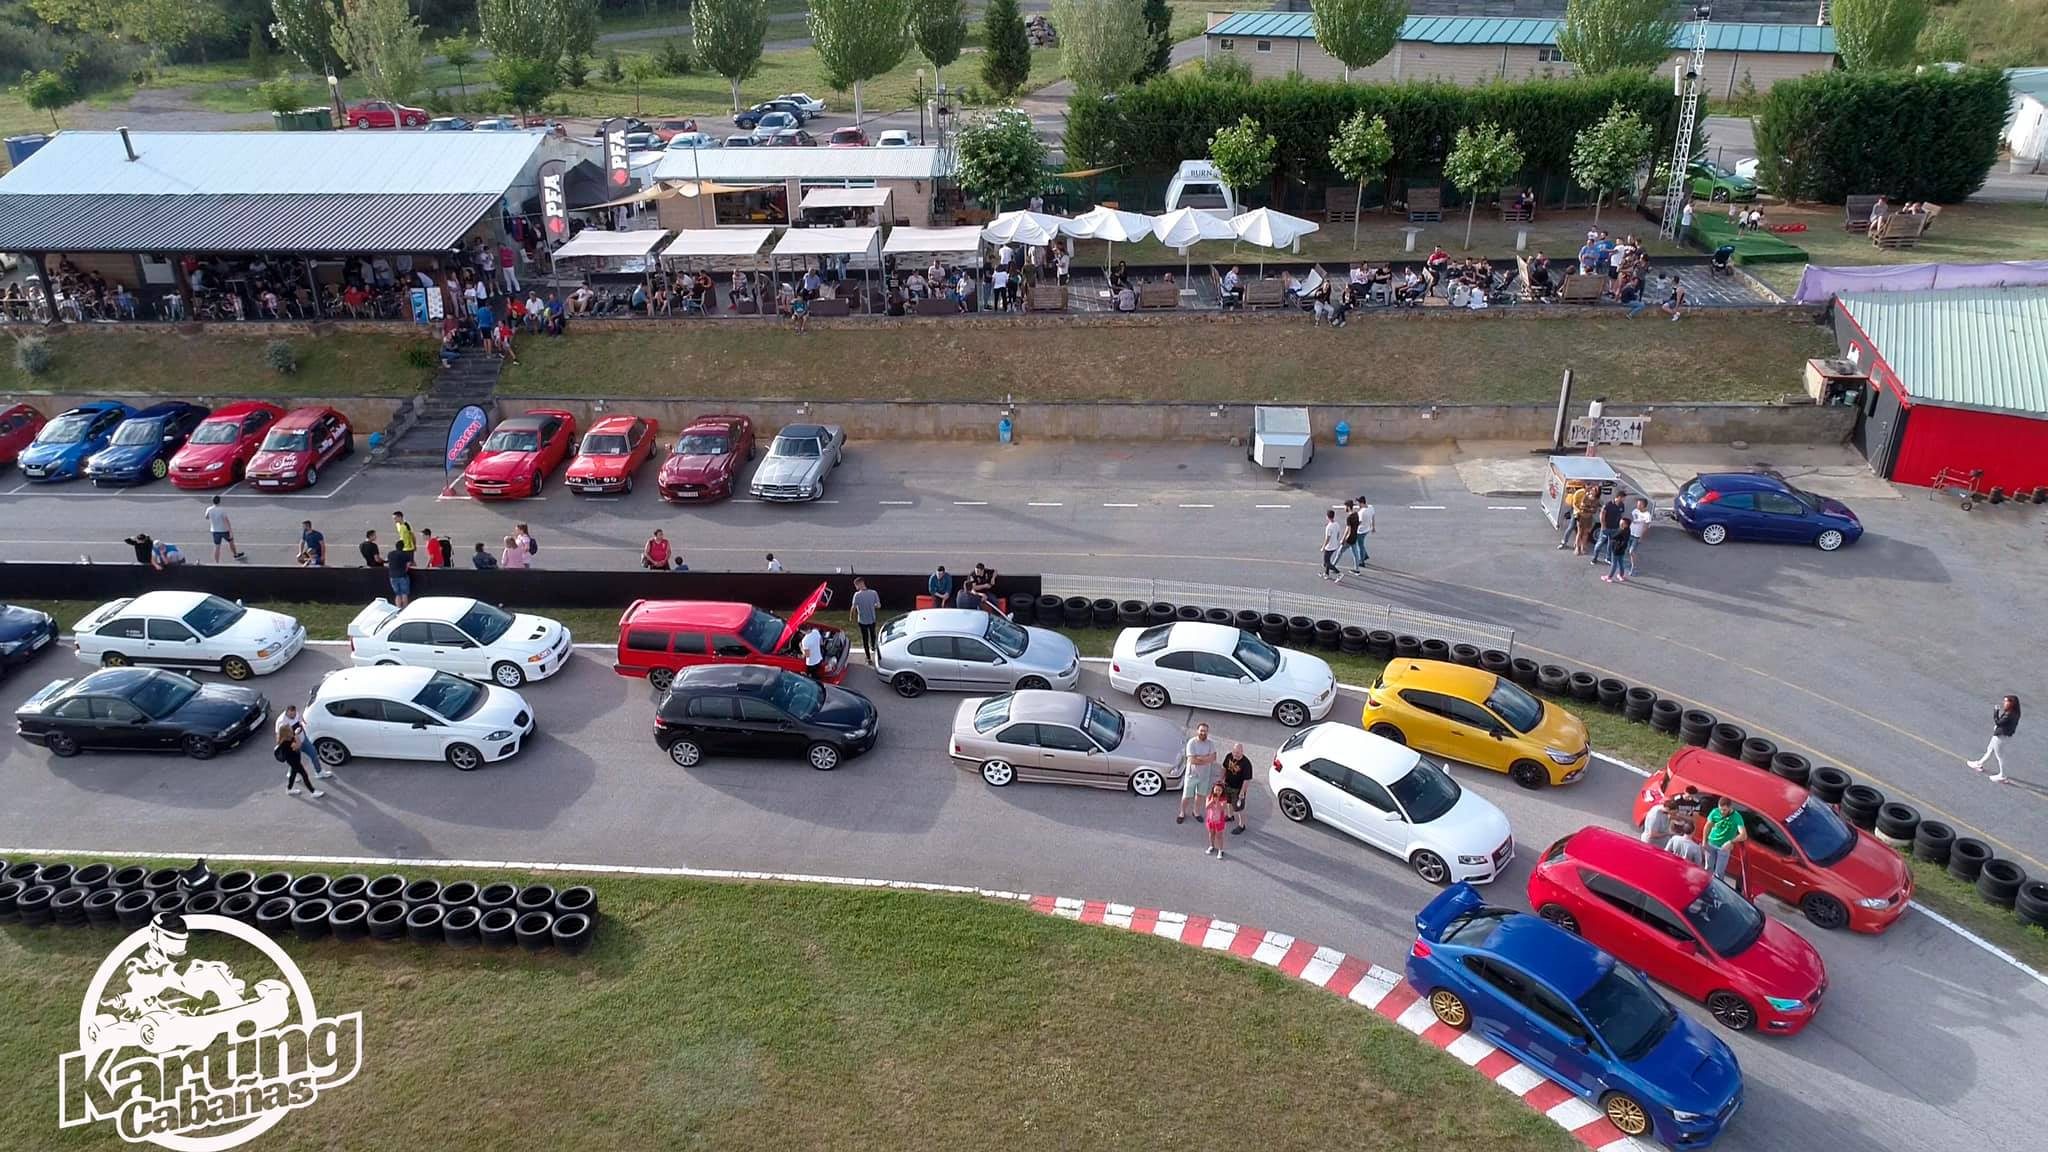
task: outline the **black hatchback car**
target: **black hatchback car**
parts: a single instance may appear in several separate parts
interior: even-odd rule
[[[771,757],[802,756],[816,770],[832,771],[846,758],[863,754],[875,746],[879,716],[873,703],[858,692],[820,684],[804,676],[769,666],[694,666],[679,673],[656,710],[655,740],[678,766],[693,767],[710,753]]]
[[[55,680],[40,690],[15,711],[18,734],[29,743],[41,745],[59,757],[70,757],[87,748],[121,751],[176,751],[196,759],[209,759],[223,748],[232,747],[263,727],[268,714],[268,699],[252,688],[201,683],[181,674],[163,670],[125,667],[99,670],[77,680]]]
[[[49,614],[37,610],[9,604],[0,604],[0,672],[25,663],[39,652],[50,647],[57,637],[57,625]]]

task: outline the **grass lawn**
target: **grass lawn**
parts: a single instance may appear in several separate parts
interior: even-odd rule
[[[2048,204],[1965,203],[1944,207],[1930,232],[1912,249],[1878,249],[1863,234],[1846,232],[1842,227],[1843,212],[1840,206],[1767,206],[1766,219],[1772,223],[1806,222],[1807,232],[1788,235],[1786,240],[1807,250],[1809,263],[1823,266],[1927,263],[1970,263],[2036,259],[2048,252]],[[1746,270],[1787,297],[1797,288],[1803,266],[1793,263],[1747,265]]]
[[[580,957],[448,950],[400,944],[283,941],[325,1013],[361,1012],[364,1065],[354,1080],[281,1123],[262,1143],[270,1149],[387,1148],[426,1145],[447,1152],[529,1148],[623,1149],[1218,1148],[1249,1141],[1268,1149],[1427,1147],[1452,1152],[1570,1150],[1574,1141],[1550,1121],[1376,1014],[1252,964],[1156,938],[1081,925],[979,898],[657,878],[591,878],[602,912],[593,949]],[[0,1062],[17,1071],[0,1091],[0,1147],[121,1147],[106,1125],[60,1138],[53,1119],[57,1056],[76,1047],[80,995],[116,936],[103,930],[0,928],[0,994],[10,1025],[0,1037]],[[1189,1078],[1229,1102],[1210,1103]],[[257,963],[227,954],[239,972]]]
[[[24,376],[8,357],[0,367],[0,388],[57,392],[95,392],[106,390],[143,393],[286,396],[413,395],[429,386],[433,370],[406,363],[405,348],[432,348],[432,343],[409,329],[385,334],[334,333],[318,337],[298,336],[288,339],[299,357],[297,372],[281,376],[267,367],[263,350],[270,339],[209,332],[200,337],[165,333],[59,333],[48,338],[54,356],[50,369],[40,376]]]
[[[1914,880],[1916,901],[1954,920],[2038,970],[2048,970],[2048,931],[2020,922],[2011,911],[1988,904],[1978,896],[1973,885],[1950,877],[1943,867],[1912,858],[1909,853],[1907,859]]]
[[[569,396],[601,389],[607,396],[846,399],[987,399],[1012,394],[1020,401],[1345,402],[1547,403],[1555,399],[1559,369],[1569,364],[1581,389],[1616,401],[1765,400],[1796,390],[1803,361],[1833,349],[1832,338],[1803,318],[1693,312],[1679,325],[1609,311],[1569,318],[1498,313],[1467,319],[1365,318],[1341,331],[1313,328],[1298,314],[1226,326],[1175,321],[1108,326],[1077,323],[1061,330],[1004,326],[820,328],[801,335],[763,323],[699,328],[657,326],[629,333],[572,333],[562,340],[528,339],[501,380],[500,395]]]

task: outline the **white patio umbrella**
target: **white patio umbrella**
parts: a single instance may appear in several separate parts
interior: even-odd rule
[[[1010,242],[1032,247],[1048,245],[1061,234],[1063,227],[1067,222],[1064,218],[1048,214],[1021,210],[998,214],[982,230],[982,240],[994,244]]]
[[[1064,223],[1061,229],[1069,236],[1106,241],[1108,245],[1107,263],[1113,266],[1113,247],[1116,242],[1130,243],[1152,235],[1153,217],[1099,205]]]
[[[1320,224],[1263,207],[1233,216],[1228,222],[1238,239],[1265,248],[1292,250],[1302,236],[1319,230]],[[1260,274],[1263,279],[1263,257],[1260,258]]]
[[[1212,214],[1189,208],[1180,208],[1153,219],[1153,235],[1164,245],[1180,250],[1184,256],[1184,282],[1191,278],[1191,256],[1188,251],[1193,244],[1201,241],[1234,240],[1238,237],[1229,221]],[[1183,288],[1183,293],[1192,292],[1190,288]]]

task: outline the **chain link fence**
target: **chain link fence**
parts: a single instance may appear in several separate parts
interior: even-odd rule
[[[1044,574],[1041,578],[1043,594],[1094,599],[1161,601],[1177,605],[1192,605],[1333,620],[1367,629],[1468,643],[1513,654],[1514,630],[1503,625],[1410,609],[1388,604],[1309,595],[1271,589],[1225,586],[1176,581],[1093,576]]]

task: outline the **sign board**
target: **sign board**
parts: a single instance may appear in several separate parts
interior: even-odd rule
[[[567,166],[563,160],[550,160],[540,166],[538,173],[541,189],[542,211],[545,232],[550,245],[560,244],[568,238],[568,227],[565,182]]]
[[[1643,441],[1644,431],[1651,418],[1647,416],[1603,416],[1597,417],[1583,417],[1572,419],[1567,440],[1574,445],[1605,444],[1640,445]]]
[[[612,118],[603,122],[600,127],[603,142],[605,166],[608,186],[614,194],[625,191],[631,183],[630,165],[625,122],[620,118]]]
[[[480,443],[488,422],[488,415],[482,407],[471,405],[463,408],[452,418],[447,436],[444,463],[445,473],[453,473],[464,469]]]

